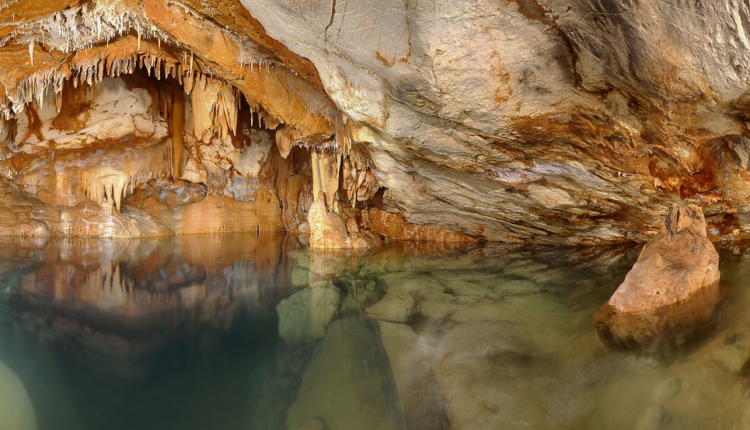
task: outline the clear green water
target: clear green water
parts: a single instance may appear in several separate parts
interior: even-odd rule
[[[722,255],[722,276],[729,288],[716,323],[704,339],[669,362],[605,349],[590,322],[594,313],[612,294],[636,259],[640,248],[522,248],[499,245],[474,245],[462,248],[433,244],[399,244],[374,252],[311,252],[285,236],[191,236],[166,240],[0,240],[0,430],[200,429],[326,429],[333,430],[408,429],[749,429],[750,312],[750,264],[742,253]]]

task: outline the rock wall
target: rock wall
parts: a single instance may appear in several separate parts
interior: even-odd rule
[[[241,1],[270,35],[315,64],[327,93],[340,109],[358,122],[354,140],[367,142],[379,183],[388,188],[391,208],[399,210],[410,223],[438,225],[492,240],[580,243],[633,240],[646,241],[658,232],[659,222],[671,203],[689,199],[705,208],[711,240],[730,241],[746,237],[748,175],[723,137],[729,135],[746,135],[747,37],[749,6],[736,2],[693,2],[556,0],[399,2],[350,0],[309,2]]]
[[[194,233],[215,233],[283,230],[280,204],[271,184],[262,184],[258,178],[272,151],[273,130],[252,121],[256,116],[235,97],[234,89],[220,81],[204,77],[206,90],[199,85],[192,90],[193,98],[176,102],[174,81],[162,86],[158,80],[138,71],[120,78],[103,77],[99,82],[65,82],[59,95],[49,88],[42,97],[26,106],[23,114],[5,123],[5,144],[2,171],[7,180],[4,192],[9,201],[5,206],[4,234],[136,237]],[[246,122],[238,119],[240,113],[250,117]],[[39,207],[29,212],[28,205]]]
[[[77,145],[131,128],[131,138],[172,139],[168,165],[170,175],[206,185],[209,191],[251,201],[258,188],[252,178],[267,179],[260,187],[278,196],[286,229],[307,232],[306,211],[321,189],[330,208],[335,200],[358,211],[372,207],[399,214],[411,224],[443,228],[482,240],[579,244],[648,240],[658,233],[659,221],[672,203],[686,201],[703,207],[711,241],[733,242],[749,236],[748,201],[746,85],[748,81],[746,22],[750,7],[735,2],[693,3],[569,0],[377,2],[350,0],[298,2],[260,0],[144,2],[119,0],[86,3],[25,0],[2,6],[0,26],[0,61],[8,65],[0,75],[0,112],[5,120],[0,135],[13,153],[56,144]],[[147,96],[142,85],[105,79],[132,76],[139,70],[159,79],[150,122],[143,110]],[[115,103],[101,95],[119,85],[122,96],[139,103]],[[78,86],[103,87],[88,100],[65,88]],[[309,161],[300,161],[293,148],[308,152]],[[60,134],[50,119],[73,130]],[[80,115],[84,105],[97,114]],[[274,164],[265,173],[258,165]]]

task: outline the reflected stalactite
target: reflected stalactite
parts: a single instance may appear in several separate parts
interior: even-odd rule
[[[244,314],[272,314],[278,301],[289,293],[276,291],[277,277],[292,270],[280,267],[283,236],[267,234],[261,235],[204,236],[194,235],[164,240],[112,241],[76,238],[35,243],[17,240],[14,245],[20,254],[27,253],[30,263],[8,299],[14,318],[26,331],[64,341],[80,350],[75,353],[94,361],[96,356],[112,357],[127,363],[127,368],[146,377],[150,360],[167,342],[199,337],[206,331],[229,332],[237,318],[248,318]],[[102,378],[119,378],[117,369],[109,369]]]

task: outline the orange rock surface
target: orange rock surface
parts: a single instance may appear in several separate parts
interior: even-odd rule
[[[339,214],[326,208],[325,202],[324,198],[320,198],[311,205],[308,215],[308,220],[310,231],[310,246],[313,248],[331,248],[336,249],[340,248],[344,249],[349,248],[370,248],[379,246],[381,243],[380,237],[370,231],[360,231],[349,233],[344,222]]]
[[[373,231],[397,241],[425,241],[448,242],[464,242],[469,243],[477,240],[461,233],[438,227],[414,225],[406,222],[402,216],[374,208],[370,208],[368,212],[370,226]]]
[[[634,266],[608,302],[599,309],[594,317],[600,336],[605,342],[615,346],[634,346],[647,350],[656,350],[661,345],[683,345],[697,331],[704,329],[722,296],[720,284],[719,256],[706,234],[706,223],[701,209],[695,205],[678,206],[674,204],[659,235],[645,246]]]

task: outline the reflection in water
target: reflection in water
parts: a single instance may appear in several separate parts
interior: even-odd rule
[[[499,245],[394,244],[378,251],[308,250],[288,236],[185,236],[171,239],[130,241],[81,239],[47,241],[7,239],[0,248],[0,360],[18,375],[36,412],[39,429],[350,429],[555,429],[742,428],[750,424],[747,405],[750,346],[750,316],[745,312],[750,296],[743,283],[750,268],[741,255],[724,258],[722,269],[729,290],[716,323],[700,344],[670,362],[605,349],[590,322],[595,311],[611,296],[637,257],[640,248],[523,248]],[[4,403],[0,385],[0,418]]]
[[[183,392],[185,381],[181,380],[185,373],[193,378],[190,384],[204,384],[196,367],[204,367],[209,373],[236,358],[231,351],[232,341],[275,336],[275,304],[287,295],[282,238],[274,236],[208,236],[196,235],[163,240],[113,241],[89,239],[69,239],[50,241],[8,239],[0,254],[0,285],[5,286],[8,311],[0,310],[0,322],[8,322],[0,331],[0,360],[6,355],[21,361],[20,368],[29,374],[41,369],[52,373],[48,379],[57,382],[57,392],[48,393],[47,382],[32,378],[31,385],[47,403],[40,413],[41,428],[166,428],[150,422],[169,424],[188,419],[168,415],[190,405],[165,407],[163,399],[149,407],[147,399],[132,395],[155,396],[154,387],[183,401],[198,401],[213,394]],[[98,412],[94,404],[117,412],[108,417]],[[183,428],[205,428],[211,423],[198,421]],[[129,416],[135,409],[146,413],[141,417]],[[257,333],[249,332],[252,324],[259,324]],[[246,394],[250,388],[248,379],[241,391]],[[67,386],[80,396],[69,395]],[[55,404],[66,404],[67,412]],[[218,383],[211,389],[222,390]],[[183,354],[199,354],[191,358]]]

